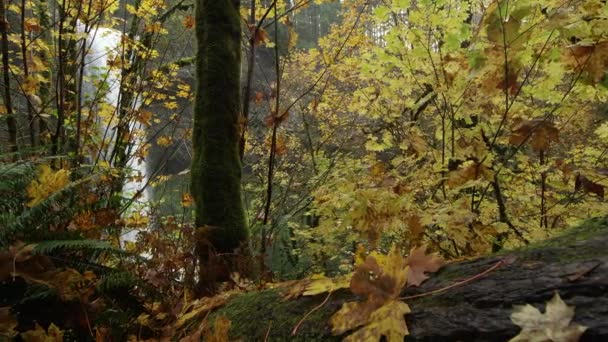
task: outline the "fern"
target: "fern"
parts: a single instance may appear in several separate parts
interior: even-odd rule
[[[0,196],[0,226],[5,227],[17,217],[24,209],[24,204],[27,200],[27,195],[25,191],[26,187],[35,177],[36,173],[34,164],[29,162],[20,162],[22,163],[0,164],[0,192],[3,196]]]
[[[70,183],[64,188],[56,192],[32,208],[26,208],[21,204],[20,213],[15,210],[7,215],[0,215],[0,223],[4,228],[0,233],[0,247],[6,247],[16,240],[33,241],[38,241],[53,238],[49,228],[54,225],[61,225],[83,210],[82,206],[76,195],[79,188],[92,180],[92,177],[88,177]],[[67,234],[70,239],[74,238],[78,239],[78,234]],[[19,200],[22,204],[28,198],[25,194]],[[23,186],[21,193],[33,178],[32,176]],[[10,182],[4,182],[5,186]]]
[[[124,255],[130,255],[129,253],[113,246],[107,242],[95,240],[53,240],[49,241],[43,241],[38,243],[34,249],[33,252],[37,254],[51,254],[56,252],[69,250],[76,251],[99,252],[107,252]]]
[[[141,281],[132,274],[133,273],[127,272],[122,272],[116,271],[114,272],[110,272],[102,276],[100,280],[97,285],[97,290],[101,293],[108,294],[117,289],[129,289],[135,287]]]

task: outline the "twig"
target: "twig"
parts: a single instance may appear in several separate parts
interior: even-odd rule
[[[418,298],[436,294],[444,292],[448,290],[465,284],[476,280],[491,272],[504,265],[510,263],[504,259],[497,262],[492,266],[486,270],[469,278],[463,280],[442,288],[420,294],[402,297],[398,298],[401,300],[405,300]]]
[[[332,292],[330,290],[327,296],[324,301],[314,308],[307,313],[296,325],[292,331],[291,336],[295,336],[296,335],[299,328],[304,321],[313,313],[318,310],[326,304],[330,297]]]
[[[268,326],[264,341],[265,342],[269,341],[268,340],[269,334],[271,329],[272,323],[272,321],[270,321]]]

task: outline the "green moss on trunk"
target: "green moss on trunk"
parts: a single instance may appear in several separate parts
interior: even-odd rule
[[[212,227],[205,237],[217,253],[230,253],[245,243],[248,239],[241,195],[241,164],[238,147],[240,134],[239,122],[240,114],[240,99],[241,29],[238,0],[198,0],[196,9],[198,50],[197,55],[197,88],[195,104],[193,140],[194,154],[192,165],[192,175],[191,190],[196,202],[196,223],[198,227]]]
[[[213,322],[217,317],[226,316],[232,323],[229,334],[231,340],[262,341],[268,336],[268,340],[275,341],[322,341],[341,340],[341,338],[331,336],[329,322],[331,315],[337,310],[337,306],[332,303],[325,305],[311,313],[300,325],[296,335],[292,337],[292,331],[304,317],[324,300],[325,295],[300,298],[296,300],[284,300],[280,290],[273,289],[259,292],[246,293],[230,300],[228,304],[210,315],[209,322]],[[349,297],[348,292],[333,294],[333,299],[339,303]]]

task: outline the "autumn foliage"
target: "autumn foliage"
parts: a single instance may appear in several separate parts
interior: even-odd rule
[[[205,266],[194,261],[207,233],[219,227],[195,225],[198,191],[188,186],[193,145],[192,104],[194,97],[194,31],[204,33],[190,2],[173,0],[109,1],[1,1],[3,14],[2,68],[0,122],[7,130],[0,132],[0,338],[20,338],[26,341],[97,340],[132,340],[229,341],[231,329],[240,323],[213,314],[243,294],[277,289],[286,301],[313,296],[327,299],[348,291],[357,299],[343,302],[326,323],[331,333],[348,341],[402,341],[409,333],[407,288],[418,287],[449,262],[465,260],[543,241],[591,217],[606,216],[605,188],[608,184],[608,4],[599,0],[448,0],[241,1],[243,63],[230,70],[241,70],[243,102],[228,131],[240,140],[240,151],[231,150],[235,165],[242,162],[242,169],[217,171],[242,175],[242,203],[249,239],[247,248],[218,250],[208,244],[209,255],[234,257],[242,272],[219,263]],[[556,292],[543,313],[532,305],[514,307],[511,319],[522,331],[511,340],[577,341],[587,328],[576,323],[573,309]],[[111,28],[118,45],[107,49],[105,65],[89,71],[85,40],[90,33]],[[201,299],[196,287],[219,273],[226,282],[209,284],[213,294]],[[224,217],[237,208],[224,205],[206,216]],[[217,187],[206,198],[220,198]],[[220,96],[196,89],[212,100]],[[293,327],[294,336],[308,315]]]

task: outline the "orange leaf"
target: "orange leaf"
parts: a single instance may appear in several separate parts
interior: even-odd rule
[[[579,191],[582,190],[586,193],[591,193],[595,194],[602,199],[604,199],[604,192],[605,190],[603,186],[590,180],[586,177],[582,175],[577,175],[575,183],[575,191]]]
[[[190,207],[193,205],[194,201],[194,200],[191,194],[186,192],[182,194],[182,199],[181,203],[183,207]]]
[[[195,25],[195,21],[194,16],[190,15],[188,15],[183,19],[182,24],[186,29],[192,29]]]
[[[564,56],[564,61],[567,67],[577,72],[584,72],[590,83],[594,85],[600,82],[604,77],[605,73],[608,68],[608,41],[604,41],[593,45],[586,44],[584,45],[580,44],[569,46]]]
[[[408,286],[419,286],[424,281],[429,278],[425,273],[437,272],[444,264],[443,259],[436,254],[427,255],[425,246],[417,248],[416,247],[411,250],[407,262],[409,267],[409,271],[407,281]]]
[[[541,117],[532,120],[516,119],[513,126],[514,129],[510,138],[509,142],[514,145],[519,145],[528,140],[531,145],[533,150],[537,152],[546,151],[549,147],[551,143],[559,141],[559,131],[555,125],[555,124]]]
[[[265,94],[262,92],[259,91],[255,93],[254,98],[254,103],[258,104],[262,102],[265,98]]]
[[[288,117],[289,116],[289,112],[285,111],[287,112],[285,112],[279,116],[278,116],[273,112],[264,119],[264,121],[267,127],[274,127],[275,125],[279,125],[285,121]]]
[[[249,29],[251,34],[252,34],[252,38],[254,45],[258,45],[261,43],[266,43],[269,41],[269,37],[267,32],[262,28],[258,28],[257,25],[249,25]]]
[[[24,28],[26,32],[32,32],[36,33],[41,32],[42,29],[38,20],[39,19],[33,18],[29,18],[24,21]]]

